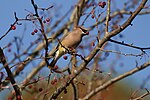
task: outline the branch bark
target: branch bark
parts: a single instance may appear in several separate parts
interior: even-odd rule
[[[137,72],[138,72],[146,68],[150,65],[150,61],[147,62],[140,66],[138,66],[132,70],[128,72],[126,72],[126,73],[119,76],[113,79],[112,79],[104,84],[100,86],[93,90],[83,98],[79,100],[85,100],[89,99],[96,94],[101,91],[105,89],[115,83],[123,79],[136,73]]]
[[[21,94],[20,89],[16,83],[16,82],[10,69],[7,62],[4,54],[2,49],[0,47],[0,61],[3,65],[7,73],[8,77],[9,78],[12,85],[15,91],[16,96],[16,100],[22,100],[22,98]]]

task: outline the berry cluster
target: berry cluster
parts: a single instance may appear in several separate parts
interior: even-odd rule
[[[35,28],[33,32],[30,33],[33,35],[39,31],[36,29]]]
[[[51,82],[51,85],[55,85],[53,84],[57,83],[57,78],[55,76],[54,78]]]

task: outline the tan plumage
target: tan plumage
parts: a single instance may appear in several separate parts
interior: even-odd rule
[[[75,49],[80,43],[82,41],[82,37],[88,34],[88,30],[82,27],[78,27],[73,30],[74,31],[69,32],[67,36],[61,41],[60,42],[59,44],[58,42],[57,50],[56,51],[53,59],[48,67],[51,68],[53,68],[55,65],[57,61],[60,57],[66,53],[67,53],[67,49],[68,51],[71,47],[71,49]]]

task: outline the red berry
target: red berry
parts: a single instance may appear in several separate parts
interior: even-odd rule
[[[36,33],[39,31],[36,29],[33,31]]]
[[[16,30],[16,26],[12,25],[11,28],[11,30]]]
[[[21,96],[19,94],[17,97],[17,100],[21,100]]]
[[[68,58],[67,56],[63,56],[63,57],[66,61]]]
[[[56,84],[55,83],[52,79],[51,84],[52,85]]]
[[[43,91],[43,89],[41,88],[39,88],[39,92]]]
[[[50,18],[48,18],[47,17],[46,22],[50,22]]]
[[[106,4],[106,2],[99,2],[98,5],[102,8],[104,8]]]
[[[93,42],[90,44],[93,46],[95,46],[95,43]]]
[[[58,68],[58,66],[56,64],[54,67],[54,70],[57,70]]]
[[[8,52],[11,52],[11,49],[9,47]]]
[[[93,20],[95,17],[93,14],[92,16],[91,16]]]
[[[36,32],[32,32],[31,35],[34,35],[35,33]]]
[[[29,85],[28,88],[31,89],[32,87],[32,85]]]
[[[56,83],[57,82],[57,78],[55,76],[53,81]]]

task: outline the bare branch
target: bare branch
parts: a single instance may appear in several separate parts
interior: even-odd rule
[[[109,33],[108,32],[109,23],[110,17],[110,10],[111,0],[107,0],[107,10],[106,23],[105,34]]]
[[[20,90],[20,89],[16,83],[16,82],[10,69],[7,62],[4,54],[2,49],[0,47],[0,63],[2,63],[7,73],[8,77],[9,78],[12,85],[15,91],[16,95],[16,100],[22,100],[22,96]]]
[[[123,79],[136,73],[137,72],[141,71],[146,68],[150,65],[150,61],[147,62],[140,66],[138,66],[130,71],[123,74],[117,77],[110,80],[104,84],[98,87],[91,91],[91,92],[81,99],[79,100],[85,100],[89,99],[96,94],[101,91],[105,89],[111,85]]]
[[[149,95],[150,95],[150,94],[149,90],[146,89],[147,92],[140,96],[136,98],[132,99],[129,100],[141,100],[145,97]]]
[[[14,13],[15,17],[15,22],[12,24],[11,25],[5,34],[0,37],[0,41],[1,40],[12,30],[12,25],[13,27],[16,23],[17,25],[18,19],[16,15],[16,13]]]
[[[127,44],[123,42],[119,42],[111,39],[109,39],[109,41],[114,43],[122,45],[133,48],[138,49],[145,53],[144,50],[146,50],[150,49],[150,47],[141,47],[135,46],[132,44]]]
[[[114,53],[119,54],[126,56],[134,56],[138,57],[139,56],[143,56],[145,54],[143,52],[139,54],[128,54],[117,51],[112,50],[108,50],[100,49],[101,51],[106,52]]]
[[[49,44],[48,39],[45,33],[44,25],[41,18],[39,16],[38,11],[38,7],[34,2],[34,0],[31,0],[31,2],[33,6],[35,11],[35,15],[38,19],[39,22],[41,26],[41,32],[44,38],[45,42],[45,61],[48,67],[49,63],[47,58],[48,56],[48,42]]]

